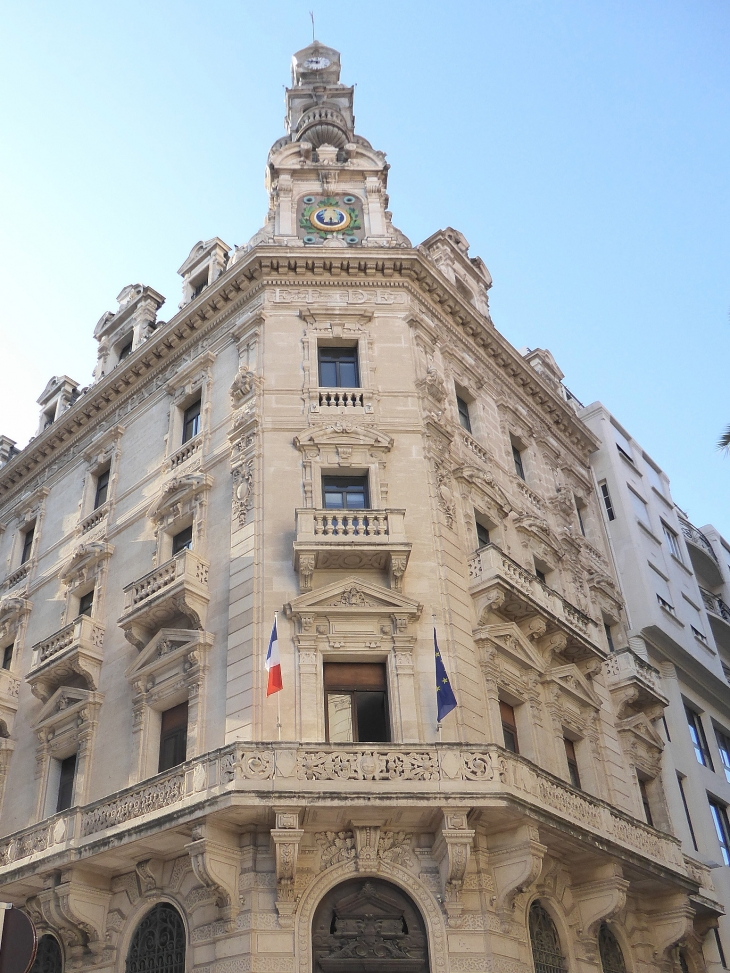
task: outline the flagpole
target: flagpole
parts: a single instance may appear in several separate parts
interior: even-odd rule
[[[281,741],[282,737],[281,711],[280,704],[280,692],[276,692],[277,702],[277,724],[278,740]],[[278,638],[278,611],[275,611],[275,625],[277,633],[277,640]]]
[[[440,743],[441,741],[441,721],[437,719],[437,742]],[[436,623],[436,616],[435,612],[432,612],[432,625],[435,637]]]

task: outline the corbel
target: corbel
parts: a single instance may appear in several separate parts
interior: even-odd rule
[[[695,911],[687,895],[682,893],[677,893],[657,898],[653,901],[655,908],[646,914],[653,933],[654,959],[659,962],[665,960],[670,949],[680,944],[694,935],[694,921]]]
[[[135,870],[142,893],[146,896],[154,895],[160,890],[161,884],[161,874],[163,862],[156,859],[151,858],[140,861],[135,864]]]
[[[184,847],[190,857],[193,872],[200,885],[209,890],[224,920],[230,920],[235,918],[239,910],[238,879],[240,868],[240,853],[236,836],[207,822],[193,828],[192,835],[193,840]]]
[[[32,910],[40,912],[47,925],[58,932],[72,958],[79,960],[91,953],[94,963],[113,961],[113,953],[106,942],[105,934],[107,913],[113,892],[89,884],[89,874],[73,869],[62,874],[58,883],[38,894],[32,902]]]
[[[597,934],[600,923],[613,917],[625,907],[627,893],[630,883],[624,878],[621,866],[616,863],[609,863],[592,870],[585,880],[572,887],[573,897],[578,907],[580,918],[577,934],[579,938],[594,939]]]
[[[281,808],[275,809],[276,825],[271,831],[271,840],[275,854],[277,883],[277,894],[276,905],[280,925],[288,927],[293,925],[293,916],[296,904],[295,885],[299,846],[305,831],[299,827],[300,822],[301,808]]]
[[[547,847],[539,841],[539,830],[532,826],[524,824],[511,831],[488,836],[488,862],[494,881],[496,892],[492,904],[499,913],[508,913],[512,911],[516,896],[532,886],[540,876]]]
[[[449,926],[460,926],[463,908],[461,893],[474,838],[475,830],[467,827],[468,808],[452,809],[443,809],[443,824],[436,837],[433,848],[433,856],[439,862],[443,891],[443,905],[448,917]]]

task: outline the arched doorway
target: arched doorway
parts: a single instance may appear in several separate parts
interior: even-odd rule
[[[169,903],[163,902],[153,907],[142,919],[136,929],[129,948],[126,963],[126,973],[184,973],[186,940],[184,924],[178,910]]]
[[[35,959],[31,968],[30,973],[63,973],[63,961],[60,946],[54,936],[46,934],[39,938]]]
[[[427,936],[424,923],[419,910],[407,894],[391,883],[375,878],[356,878],[336,886],[325,895],[315,911],[312,928],[313,973],[422,973],[429,973]]]

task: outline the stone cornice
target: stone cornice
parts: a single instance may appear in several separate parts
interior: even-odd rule
[[[263,246],[255,248],[147,340],[132,355],[79,398],[76,402],[0,471],[0,503],[7,498],[78,440],[93,422],[128,398],[141,384],[159,372],[187,349],[194,339],[208,333],[266,284],[282,286],[340,286],[351,284],[368,287],[378,284],[393,286],[395,279],[409,282],[437,313],[454,324],[474,352],[490,357],[517,392],[531,399],[552,427],[576,447],[589,452],[597,448],[597,440],[490,322],[469,306],[425,255],[416,250],[360,250],[356,254],[336,255],[321,248],[283,249]]]

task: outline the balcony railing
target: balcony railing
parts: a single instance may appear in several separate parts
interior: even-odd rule
[[[714,594],[700,587],[700,591],[703,599],[704,604],[707,610],[715,615],[720,617],[730,625],[730,606],[727,605],[720,596]]]
[[[82,535],[87,533],[96,527],[104,521],[109,511],[109,503],[105,502],[93,511],[81,521],[80,527]]]
[[[668,704],[668,700],[663,690],[659,671],[639,656],[628,646],[611,654],[604,663],[607,680],[607,686],[614,696],[618,695],[619,715],[622,719],[629,715],[628,709],[647,713],[652,718],[657,718]],[[628,712],[622,712],[624,707]]]
[[[372,413],[372,393],[369,389],[359,388],[321,387],[310,389],[310,411],[315,412],[321,411],[326,413],[332,410],[344,409],[355,414],[359,412]]]
[[[387,804],[403,798],[437,808],[447,801],[476,808],[509,803],[523,815],[532,808],[541,821],[553,821],[599,839],[602,845],[635,861],[637,855],[694,881],[677,838],[658,831],[585,792],[581,792],[526,759],[493,744],[470,746],[456,744],[328,745],[291,742],[259,743],[239,741],[184,763],[174,769],[82,807],[73,808],[0,840],[0,874],[5,879],[31,856],[38,862],[53,857],[55,868],[84,856],[84,848],[112,842],[117,851],[138,839],[145,830],[150,836],[173,824],[178,827],[229,803],[233,794],[238,810],[288,799],[294,791],[302,798],[322,802],[345,799],[349,806]]]
[[[28,560],[13,572],[7,576],[2,586],[3,590],[7,590],[19,584],[26,579],[30,571],[32,561]]]
[[[45,702],[66,676],[76,673],[85,677],[90,688],[97,689],[103,653],[105,627],[87,615],[81,615],[46,639],[34,644],[31,668],[26,678],[34,694]]]
[[[707,537],[697,528],[689,522],[680,517],[679,520],[682,531],[686,539],[701,549],[713,559],[717,563],[717,557],[713,548]]]
[[[406,568],[412,545],[407,542],[404,526],[405,509],[361,509],[357,510],[301,508],[296,510],[296,537],[294,545],[294,567],[299,571],[302,590],[311,588],[312,573],[315,568],[359,569],[363,568],[390,569],[392,586],[400,590],[402,576]]]
[[[202,433],[189,440],[180,447],[177,451],[170,455],[166,461],[166,466],[167,470],[175,470],[196,455],[202,449]]]

